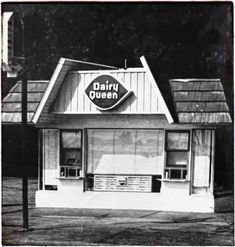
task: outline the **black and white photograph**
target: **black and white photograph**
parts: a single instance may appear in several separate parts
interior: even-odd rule
[[[233,1],[147,2],[143,1],[91,2],[86,1],[56,2],[11,2],[1,2],[1,200],[1,240],[2,246],[234,246],[234,60]]]

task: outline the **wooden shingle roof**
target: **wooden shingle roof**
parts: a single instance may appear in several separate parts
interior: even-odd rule
[[[21,123],[21,104],[22,86],[22,82],[18,81],[11,89],[7,95],[2,101],[2,111],[1,115],[3,124],[12,123]],[[27,114],[28,119],[28,123],[32,123],[32,119],[40,102],[45,91],[49,83],[49,81],[38,81],[34,80],[36,81],[28,81],[28,116]]]
[[[177,115],[179,123],[212,124],[219,124],[230,123],[232,122],[223,88],[220,79],[171,79],[170,82],[175,108]]]

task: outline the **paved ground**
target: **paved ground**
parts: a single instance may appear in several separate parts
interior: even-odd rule
[[[30,246],[35,245],[97,245],[198,245],[202,246],[209,245],[216,245],[222,246],[227,245],[234,246],[233,232],[234,234],[232,205],[233,205],[232,197],[218,198],[217,208],[222,213],[188,213],[162,212],[138,210],[105,210],[83,209],[51,209],[35,208],[34,201],[34,194],[38,182],[34,179],[30,179],[29,184],[29,220],[32,231],[24,232],[20,231],[22,223],[21,186],[21,180],[14,178],[3,178],[2,233],[2,245],[26,245]]]

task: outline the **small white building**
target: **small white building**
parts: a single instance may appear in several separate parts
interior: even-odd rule
[[[119,209],[134,209],[209,212],[214,212],[214,190],[215,134],[217,125],[232,123],[221,82],[217,79],[169,79],[176,114],[170,112],[164,96],[160,91],[157,82],[153,76],[144,57],[140,57],[142,67],[137,68],[119,69],[109,66],[61,58],[49,82],[29,82],[28,121],[33,124],[39,129],[39,186],[36,195],[36,207],[100,208]],[[6,123],[19,121],[21,117],[20,111],[12,113],[6,110],[10,103],[8,95],[3,102],[2,121]],[[29,98],[39,97],[34,101]]]

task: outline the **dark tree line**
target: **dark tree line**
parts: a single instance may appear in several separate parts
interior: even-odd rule
[[[64,57],[76,59],[93,61],[123,67],[125,57],[128,61],[129,66],[139,66],[139,56],[144,55],[151,60],[161,80],[176,77],[224,77],[224,84],[232,85],[232,56],[233,52],[232,41],[232,3],[195,3],[174,4],[166,3],[92,3],[88,4],[82,3],[52,4],[13,4],[7,3],[2,5],[2,11],[8,10],[13,11],[18,19],[25,13],[25,38],[26,52],[29,65],[30,77],[34,79],[49,79],[59,58]],[[20,42],[16,43],[15,52],[19,57],[21,51]],[[16,35],[19,28],[19,22],[15,22]]]

